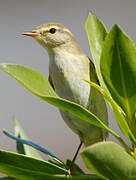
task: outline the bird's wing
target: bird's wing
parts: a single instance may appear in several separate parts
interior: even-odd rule
[[[53,89],[55,90],[52,80],[50,75],[49,74],[48,80]]]
[[[105,102],[103,96],[95,89],[92,94],[91,99],[95,105],[94,108],[95,106],[94,112],[93,112],[98,118],[102,120],[102,122],[108,126],[108,114]],[[90,62],[90,80],[96,83],[100,86],[100,84],[97,76],[95,67],[92,61],[89,58]],[[101,129],[102,134],[102,138],[105,139],[108,137],[108,132],[103,129]]]
[[[96,70],[94,64],[91,60],[92,59],[88,58],[90,61],[90,80],[98,84],[99,85],[100,85],[96,72]]]

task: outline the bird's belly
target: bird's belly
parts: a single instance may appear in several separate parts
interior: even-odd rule
[[[66,77],[64,78],[61,77],[61,80],[57,83],[55,83],[55,90],[58,95],[63,98],[74,102],[81,105],[86,108],[88,109],[89,108],[90,110],[90,105],[91,107],[89,100],[90,94],[90,90],[91,86],[87,83],[83,81],[84,80],[78,77],[80,76],[71,75],[73,76],[68,76],[70,77],[66,79]],[[97,141],[99,140],[95,138],[100,136],[99,133],[101,131],[97,131],[98,128],[93,126],[92,125],[77,117],[76,117],[69,113],[65,111],[61,111],[60,109],[61,116],[62,114],[63,119],[66,123],[75,133],[79,135],[80,139],[86,144],[88,144],[89,141],[90,143],[90,144],[95,141]],[[88,76],[86,80],[90,79],[89,78]],[[58,75],[57,77],[59,77]]]
[[[91,86],[83,80],[90,80],[89,70],[84,70],[90,68],[88,67],[84,69],[84,64],[79,66],[72,63],[70,65],[65,63],[65,61],[60,67],[60,64],[55,61],[54,63],[50,64],[50,72],[55,90],[58,95],[63,98],[81,105],[89,110],[92,110],[93,105],[91,101],[90,102],[90,98],[92,91]],[[65,111],[60,111],[62,116],[67,125],[77,134],[78,134],[82,142],[83,140],[84,144],[90,144],[96,142],[101,139],[100,138],[100,129],[86,122],[80,118],[76,117],[69,113]]]
[[[56,80],[55,85],[55,90],[58,95],[63,98],[74,102],[79,104],[85,107],[87,106],[90,94],[90,88],[91,88],[89,84],[84,81],[85,80],[89,80],[89,77],[82,77],[75,73],[70,73],[72,74],[67,75],[65,71],[65,75],[62,77],[57,76],[58,80]]]

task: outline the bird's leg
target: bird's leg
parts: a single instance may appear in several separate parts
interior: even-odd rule
[[[81,141],[75,154],[70,166],[68,170],[68,174],[70,175],[72,170],[73,170],[75,161],[81,147],[83,143],[81,142],[83,141]]]

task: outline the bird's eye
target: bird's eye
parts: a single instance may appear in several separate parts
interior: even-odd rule
[[[56,29],[54,28],[52,28],[48,31],[52,34],[54,34],[56,31]]]

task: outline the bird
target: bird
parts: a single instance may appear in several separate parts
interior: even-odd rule
[[[65,99],[76,103],[82,106],[98,117],[102,122],[108,125],[108,116],[106,104],[104,99],[100,92],[83,80],[92,81],[98,85],[100,85],[97,76],[94,64],[93,63],[80,48],[73,34],[67,27],[62,24],[56,23],[47,23],[49,24],[44,24],[37,27],[33,30],[29,32],[21,33],[24,35],[33,37],[47,52],[49,57],[49,81],[51,85],[57,94],[59,96]],[[86,146],[105,140],[107,132],[106,131],[87,122],[65,111],[60,110],[61,115],[63,119],[72,131],[78,135],[80,140],[80,144],[74,157],[71,164],[70,170],[73,170],[74,162],[82,144]]]

